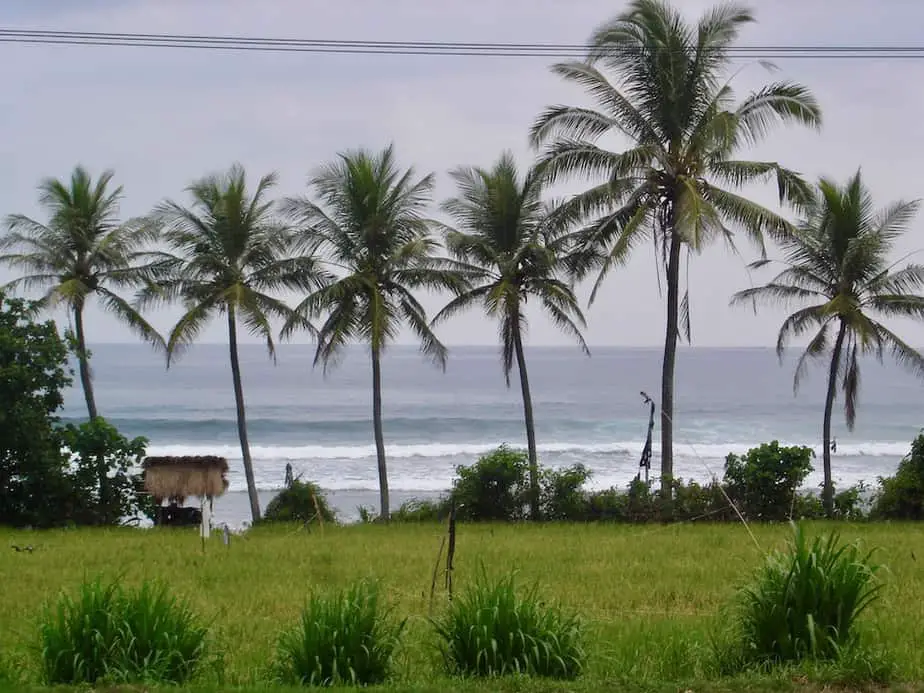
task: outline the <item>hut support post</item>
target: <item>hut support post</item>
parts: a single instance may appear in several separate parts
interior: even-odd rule
[[[204,541],[210,538],[211,513],[212,505],[211,498],[203,497],[201,500],[201,535]]]

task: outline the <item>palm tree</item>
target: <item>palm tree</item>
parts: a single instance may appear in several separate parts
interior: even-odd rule
[[[442,208],[457,222],[458,230],[445,228],[446,244],[451,254],[468,269],[476,285],[456,297],[435,316],[433,324],[476,304],[481,304],[487,315],[500,321],[503,370],[508,388],[515,358],[521,386],[530,470],[530,506],[533,519],[539,520],[539,478],[533,410],[523,342],[527,324],[524,310],[530,298],[534,298],[557,326],[574,337],[585,353],[589,351],[579,328],[585,321],[571,286],[563,277],[567,276],[561,244],[546,223],[548,209],[541,199],[542,179],[537,170],[530,171],[521,182],[512,154],[505,152],[491,170],[476,168],[460,168],[450,173],[458,185],[459,195],[445,202]]]
[[[386,459],[382,420],[381,356],[388,344],[394,340],[403,324],[407,324],[419,339],[422,352],[444,369],[448,352],[428,325],[425,310],[411,292],[418,289],[463,291],[466,285],[461,273],[451,270],[448,263],[435,255],[438,245],[431,232],[432,223],[424,217],[433,183],[432,174],[415,181],[413,168],[400,172],[395,162],[392,145],[376,155],[364,150],[344,153],[335,161],[320,169],[309,181],[323,207],[303,197],[286,201],[285,211],[303,227],[306,241],[344,275],[305,297],[282,331],[286,336],[306,321],[327,314],[319,329],[315,363],[323,363],[326,372],[348,342],[361,341],[369,344],[373,383],[373,421],[380,489],[381,517],[386,522],[390,516]]]
[[[98,416],[84,328],[84,310],[90,297],[94,295],[104,309],[114,314],[136,333],[156,347],[163,348],[163,339],[135,308],[116,292],[151,282],[162,274],[166,266],[163,254],[143,250],[155,239],[148,228],[135,221],[120,223],[118,218],[122,187],[110,188],[114,173],[107,169],[95,182],[84,167],[76,166],[69,181],[47,178],[39,184],[39,202],[49,216],[45,225],[19,213],[6,217],[7,234],[0,240],[0,249],[14,251],[0,256],[0,261],[25,273],[7,284],[4,288],[45,289],[37,307],[52,309],[65,304],[73,323],[80,378],[90,420]]]
[[[213,316],[223,314],[227,318],[230,360],[236,408],[238,432],[252,515],[255,523],[261,516],[248,438],[245,407],[238,350],[238,327],[240,322],[252,334],[264,339],[269,355],[275,359],[275,346],[270,322],[272,318],[291,319],[291,309],[270,293],[283,289],[302,291],[315,289],[328,279],[326,273],[312,254],[292,258],[294,235],[274,217],[274,203],[265,198],[276,182],[276,174],[263,176],[251,194],[247,186],[244,168],[235,163],[226,174],[205,176],[187,188],[192,198],[192,206],[187,208],[169,200],[160,204],[151,215],[152,225],[161,230],[164,239],[176,253],[172,273],[155,288],[143,290],[139,298],[141,304],[182,301],[185,311],[171,331],[166,344],[168,367],[199,334]]]
[[[593,187],[567,201],[556,214],[560,223],[576,226],[582,252],[575,256],[573,268],[578,279],[597,267],[599,271],[590,302],[610,268],[625,262],[641,240],[651,239],[666,271],[667,313],[662,369],[661,414],[661,466],[662,494],[669,495],[673,466],[672,456],[675,355],[681,331],[689,342],[689,296],[680,296],[682,252],[696,253],[720,237],[734,250],[732,226],[737,227],[763,250],[764,235],[779,236],[789,227],[780,216],[721,186],[735,187],[775,177],[782,200],[798,204],[810,189],[795,173],[769,161],[741,161],[733,158],[743,146],[760,140],[775,123],[793,122],[819,126],[820,110],[807,88],[788,82],[775,82],[755,92],[736,105],[732,89],[724,77],[740,26],[754,20],[748,8],[726,3],[707,12],[693,27],[674,8],[659,0],[631,0],[628,10],[595,31],[585,62],[561,62],[552,69],[566,80],[585,87],[600,109],[565,106],[548,107],[530,131],[534,146],[544,146],[543,161],[549,182],[577,175],[596,181]],[[599,145],[597,140],[607,133],[627,137],[631,148],[617,154]],[[609,69],[616,81],[609,80],[601,68]]]
[[[881,360],[887,348],[894,359],[917,375],[924,376],[924,357],[873,316],[924,318],[924,295],[916,294],[924,288],[924,265],[908,264],[899,270],[889,259],[895,240],[907,231],[919,203],[899,201],[876,213],[873,201],[858,172],[842,187],[823,177],[804,221],[791,236],[783,241],[785,268],[766,285],[739,291],[731,302],[762,301],[781,304],[808,304],[787,317],[780,328],[776,349],[781,360],[788,340],[815,332],[797,363],[794,378],[795,393],[810,361],[829,356],[823,426],[824,506],[829,518],[833,512],[833,490],[831,466],[831,418],[839,380],[843,392],[846,424],[853,431],[860,385],[860,354],[873,353]]]

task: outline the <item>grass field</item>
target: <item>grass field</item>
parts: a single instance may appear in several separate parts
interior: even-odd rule
[[[763,556],[741,525],[680,526],[528,525],[520,526],[462,526],[459,530],[454,579],[456,590],[464,589],[482,563],[492,575],[516,568],[524,582],[538,580],[545,595],[579,612],[590,626],[588,672],[576,683],[508,681],[502,683],[452,682],[442,675],[428,614],[431,578],[443,526],[350,526],[308,531],[292,528],[261,528],[234,539],[229,549],[214,537],[204,554],[194,531],[94,530],[39,532],[0,531],[0,657],[7,672],[37,686],[36,633],[42,606],[62,590],[74,591],[84,578],[122,576],[131,585],[148,578],[162,578],[212,624],[212,651],[220,654],[195,684],[205,690],[262,686],[279,632],[293,624],[310,590],[342,586],[358,577],[378,577],[399,614],[410,616],[393,690],[452,690],[595,691],[600,690],[707,691],[813,689],[823,685],[790,673],[730,680],[718,678],[713,666],[711,637],[729,618],[723,611]],[[861,539],[866,547],[879,547],[878,559],[887,566],[883,598],[864,619],[864,625],[897,663],[897,678],[905,682],[924,681],[924,569],[924,526],[908,524],[818,525],[808,525],[809,534],[836,527],[845,539]],[[781,547],[790,533],[787,526],[753,528],[762,550]],[[434,611],[447,600],[439,581]],[[33,553],[11,551],[11,544],[34,546]]]

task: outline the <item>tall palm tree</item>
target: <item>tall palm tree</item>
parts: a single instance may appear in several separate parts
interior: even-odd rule
[[[188,187],[193,203],[187,208],[167,199],[152,212],[151,221],[175,253],[172,274],[155,288],[143,290],[138,298],[141,304],[181,301],[186,311],[171,330],[166,344],[168,367],[196,338],[215,314],[227,316],[229,352],[236,408],[238,432],[253,521],[258,521],[261,516],[247,432],[245,405],[238,349],[239,322],[252,334],[263,339],[270,356],[275,359],[275,347],[270,319],[289,320],[292,316],[291,308],[270,294],[283,289],[297,291],[314,290],[328,278],[320,263],[312,254],[292,257],[294,236],[274,215],[274,203],[266,198],[276,181],[276,174],[264,175],[252,192],[247,188],[245,170],[236,163],[225,174],[205,176]]]
[[[288,215],[302,227],[307,243],[343,273],[335,281],[306,296],[282,331],[285,336],[309,320],[327,314],[319,329],[315,363],[323,363],[325,370],[334,363],[348,342],[361,341],[369,344],[373,384],[373,421],[380,489],[381,517],[386,522],[390,515],[386,458],[382,418],[381,355],[406,323],[420,340],[422,352],[444,369],[448,352],[428,325],[425,309],[411,293],[415,289],[464,291],[464,278],[435,255],[439,245],[431,233],[431,222],[424,217],[434,180],[431,174],[415,181],[413,169],[399,170],[391,145],[378,154],[362,150],[344,153],[335,161],[320,169],[309,181],[321,205],[306,198],[289,199],[284,206]]]
[[[533,519],[539,520],[539,477],[532,403],[523,343],[527,322],[524,309],[532,297],[558,327],[572,335],[584,351],[590,354],[579,327],[586,323],[569,282],[560,241],[546,224],[548,209],[541,199],[542,179],[537,170],[529,171],[521,182],[512,154],[506,151],[490,170],[479,168],[459,168],[450,173],[458,186],[459,195],[445,202],[442,207],[456,222],[458,229],[445,228],[446,244],[451,254],[468,269],[476,285],[457,296],[434,317],[433,324],[479,303],[487,315],[500,321],[503,370],[508,388],[514,360],[520,377],[530,469],[530,506]]]
[[[45,225],[22,214],[9,215],[5,221],[7,232],[0,240],[0,249],[14,251],[0,256],[0,261],[25,273],[7,284],[4,288],[44,289],[46,293],[38,300],[38,307],[52,309],[64,304],[72,318],[80,378],[90,419],[98,417],[84,327],[84,312],[88,299],[95,297],[104,310],[111,312],[145,340],[160,348],[164,346],[163,339],[132,305],[117,294],[119,290],[138,287],[161,276],[167,265],[163,254],[143,249],[156,239],[146,226],[133,220],[122,224],[119,220],[119,204],[123,194],[122,186],[111,188],[114,172],[106,170],[95,181],[84,167],[76,166],[69,181],[47,178],[39,184],[39,202],[49,216]]]
[[[733,226],[741,230],[763,251],[765,233],[775,237],[785,233],[788,224],[778,215],[721,186],[735,187],[775,177],[783,201],[799,204],[810,188],[794,173],[770,161],[740,161],[734,157],[743,146],[761,140],[774,124],[790,122],[819,126],[820,110],[807,88],[786,81],[769,84],[738,103],[725,76],[740,27],[754,20],[749,9],[729,2],[709,11],[693,26],[662,0],[632,0],[627,11],[600,27],[593,36],[586,61],[559,63],[552,68],[558,75],[585,88],[600,109],[565,106],[549,107],[537,120],[530,133],[534,146],[544,146],[543,161],[549,182],[576,175],[594,180],[594,186],[566,202],[558,213],[559,222],[576,226],[583,251],[574,258],[578,278],[598,267],[599,271],[590,302],[608,271],[627,260],[633,249],[645,238],[651,240],[665,270],[667,289],[667,315],[662,367],[661,414],[661,493],[668,494],[673,473],[674,373],[677,342],[682,333],[689,342],[689,296],[680,294],[682,252],[696,253],[719,237],[734,250]],[[597,143],[601,136],[611,134],[628,138],[632,145],[621,153],[610,151]]]
[[[886,348],[897,362],[924,378],[924,357],[875,318],[924,318],[924,295],[919,294],[924,288],[924,265],[908,264],[900,269],[889,259],[895,240],[907,231],[919,202],[896,201],[877,213],[859,171],[842,188],[829,179],[821,178],[816,196],[795,233],[782,241],[785,268],[767,284],[735,293],[732,303],[764,301],[783,305],[809,303],[789,316],[780,327],[776,350],[781,359],[788,340],[815,332],[798,361],[793,379],[795,393],[810,361],[828,356],[828,375],[823,424],[824,507],[829,517],[833,511],[833,490],[831,466],[831,418],[839,380],[843,392],[846,423],[850,431],[854,428],[860,384],[860,354],[874,353],[881,362]]]

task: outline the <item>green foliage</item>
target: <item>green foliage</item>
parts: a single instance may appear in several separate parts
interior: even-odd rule
[[[318,485],[312,482],[295,479],[290,486],[279,492],[269,503],[264,513],[263,521],[272,522],[332,523],[336,521],[335,513],[331,508],[324,492]]]
[[[801,528],[793,525],[794,535],[787,550],[770,554],[751,584],[741,590],[736,633],[742,648],[741,661],[754,664],[775,664],[805,660],[837,660],[848,650],[858,644],[857,620],[866,609],[878,599],[881,586],[874,578],[879,567],[871,561],[871,552],[862,554],[857,544],[840,544],[837,533],[816,537],[810,544]]]
[[[71,479],[76,502],[69,519],[78,524],[97,525],[111,525],[143,514],[149,517],[153,515],[154,502],[150,495],[143,491],[141,475],[131,473],[133,468],[139,468],[145,454],[147,438],[139,437],[129,440],[101,416],[78,425],[69,424],[60,432],[61,443],[71,454]]]
[[[849,430],[854,428],[860,387],[860,356],[871,352],[880,360],[889,351],[897,363],[916,375],[924,376],[924,357],[878,320],[885,318],[919,318],[924,297],[924,265],[910,263],[901,268],[892,259],[898,239],[909,232],[920,201],[895,201],[878,211],[859,170],[843,185],[822,177],[804,210],[804,216],[795,232],[780,239],[784,255],[782,271],[767,284],[738,292],[732,301],[756,306],[757,301],[773,304],[806,303],[784,321],[778,334],[777,351],[781,355],[788,341],[811,336],[794,372],[794,387],[798,387],[810,361],[828,353],[837,366],[829,376],[829,387],[842,389],[846,423]]]
[[[742,514],[749,519],[769,521],[783,520],[789,517],[797,491],[806,477],[812,470],[811,459],[814,454],[811,448],[801,446],[781,447],[776,440],[751,449],[743,456],[729,454],[726,459],[724,480],[728,494],[734,500]]]
[[[543,470],[541,477],[541,515],[543,519],[564,521],[582,518],[586,518],[588,507],[587,497],[583,487],[593,474],[583,464],[577,464],[562,470]]]
[[[452,494],[457,506],[457,515],[459,519],[478,521],[515,521],[525,518],[529,492],[528,471],[528,458],[525,452],[503,445],[482,457],[473,465],[456,467],[457,477]]]
[[[394,654],[406,621],[396,622],[391,619],[390,610],[383,607],[376,584],[361,581],[343,591],[328,597],[313,595],[303,610],[299,625],[281,636],[278,643],[275,665],[277,676],[283,683],[324,686],[338,684],[365,685],[380,683],[386,680],[391,672]]]
[[[82,584],[76,599],[62,594],[55,608],[47,609],[40,628],[41,658],[45,681],[50,684],[94,683],[99,680],[126,682],[153,682],[183,683],[192,677],[205,651],[207,628],[200,624],[187,605],[174,598],[165,587],[146,582],[136,591],[125,591],[117,581],[107,585],[97,581]]]
[[[399,507],[397,511],[391,513],[391,522],[434,522],[441,521],[449,516],[451,501],[446,497],[435,501],[414,499],[408,500]]]
[[[147,225],[137,220],[121,223],[118,218],[119,205],[124,193],[121,186],[112,187],[113,171],[106,170],[95,180],[85,168],[78,166],[73,169],[69,180],[45,179],[39,184],[39,203],[48,216],[45,224],[20,214],[9,215],[5,220],[7,232],[0,241],[0,250],[13,249],[11,253],[0,256],[0,262],[22,273],[6,286],[27,288],[46,288],[47,292],[40,302],[43,309],[61,301],[78,317],[82,314],[88,298],[95,295],[101,308],[113,314],[143,339],[158,347],[163,347],[163,339],[135,308],[114,290],[146,285],[161,275],[169,266],[160,253],[150,251],[149,247],[155,239]],[[75,352],[83,362],[90,356],[81,335],[74,335]]]
[[[895,475],[891,477],[879,478],[881,488],[874,500],[871,516],[881,519],[916,520],[924,519],[924,434],[919,434],[912,443],[910,453],[903,458]]]
[[[585,668],[586,655],[583,646],[584,630],[577,616],[565,614],[559,607],[546,606],[535,585],[519,594],[513,573],[492,583],[483,571],[474,584],[452,602],[447,613],[434,625],[441,640],[440,648],[447,671],[454,675],[490,677],[517,674],[565,679],[577,678]]]
[[[820,518],[825,516],[820,499],[815,495],[798,491],[811,468],[812,449],[805,447],[782,447],[775,441],[750,449],[742,456],[731,454],[727,457],[725,478],[722,483],[714,480],[705,484],[674,478],[669,486],[671,498],[667,501],[661,488],[653,489],[639,478],[633,478],[625,490],[616,488],[589,493],[584,487],[592,472],[580,464],[561,470],[540,467],[542,519],[554,521],[608,521],[638,523],[669,521],[738,521],[738,516],[729,502],[728,495],[747,518],[755,520],[782,520],[788,518]],[[457,504],[457,518],[469,521],[520,521],[528,516],[528,459],[524,451],[502,446],[480,458],[474,465],[457,467],[457,478],[451,497]],[[864,516],[863,499],[864,485],[844,489],[835,496],[836,518],[859,519]],[[448,514],[448,500],[423,505],[408,514],[406,519],[429,520],[440,519]]]
[[[32,319],[38,305],[11,298],[0,292],[0,403],[0,484],[0,524],[46,527],[63,523],[66,513],[62,511],[70,504],[71,490],[54,427],[57,422],[56,412],[62,403],[62,392],[71,382],[67,365],[67,348],[52,321],[36,322]]]

